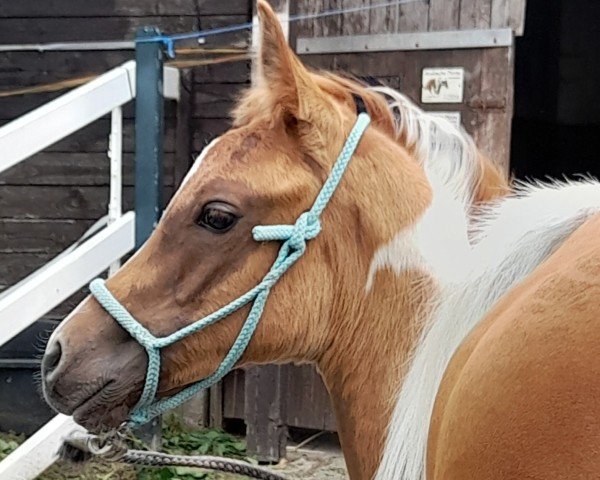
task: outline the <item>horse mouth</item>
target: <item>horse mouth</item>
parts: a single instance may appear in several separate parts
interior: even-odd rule
[[[110,380],[87,396],[83,399],[71,409],[71,414],[76,422],[91,432],[95,433],[119,427],[127,418],[131,408],[128,403],[129,392],[119,388],[115,380]]]

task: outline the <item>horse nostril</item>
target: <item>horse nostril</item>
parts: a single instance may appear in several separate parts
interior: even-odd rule
[[[49,374],[59,365],[62,354],[62,349],[59,341],[53,341],[47,348],[42,360],[42,369],[44,376]]]

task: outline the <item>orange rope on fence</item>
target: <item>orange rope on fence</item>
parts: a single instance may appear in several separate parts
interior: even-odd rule
[[[58,91],[78,86],[91,80],[99,76],[95,74],[49,83],[9,90],[0,91],[0,98],[5,98],[19,95]]]
[[[176,51],[186,56],[195,53],[217,53],[221,54],[228,53],[234,53],[236,54],[213,58],[207,58],[196,60],[173,60],[165,62],[165,64],[171,66],[179,68],[188,68],[246,60],[251,58],[250,53],[239,53],[248,51],[245,49],[206,49],[190,48]],[[0,90],[0,98],[5,98],[28,94],[32,94],[54,92],[76,87],[88,82],[101,74],[92,74],[49,83],[36,85],[8,90]]]
[[[249,50],[245,47],[235,47],[219,48],[192,47],[188,48],[178,48],[174,51],[176,55],[182,55],[205,54],[228,54],[243,53]]]

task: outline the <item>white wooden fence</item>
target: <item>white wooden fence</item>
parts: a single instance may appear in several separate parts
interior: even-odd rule
[[[84,85],[44,105],[0,128],[0,173],[111,112],[111,129],[108,156],[110,160],[110,193],[107,225],[89,238],[60,255],[0,296],[0,345],[4,344],[89,282],[93,278],[108,268],[114,273],[120,259],[135,247],[135,212],[122,213],[121,197],[122,185],[122,106],[135,98],[135,62],[130,61],[104,74]],[[69,417],[58,414],[0,463],[0,480],[32,480],[56,461],[58,449],[65,435],[81,428]],[[166,99],[179,100],[179,70],[165,66],[163,77],[163,94]]]

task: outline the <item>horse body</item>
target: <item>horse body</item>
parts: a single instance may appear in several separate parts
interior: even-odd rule
[[[430,417],[442,377],[452,356],[472,329],[480,322],[498,299],[529,274],[588,218],[600,209],[600,185],[591,182],[551,186],[540,186],[525,188],[515,196],[504,198],[486,207],[474,225],[474,247],[466,253],[464,249],[452,251],[448,242],[439,245],[447,256],[458,258],[452,265],[451,271],[445,268],[438,274],[435,269],[437,258],[429,255],[432,275],[437,279],[440,286],[436,303],[421,339],[416,345],[410,369],[403,383],[389,431],[386,450],[378,475],[378,479],[399,478],[422,478]],[[452,222],[449,228],[461,228],[457,222]]]
[[[357,117],[353,95],[361,96],[372,119],[338,188],[322,217],[323,233],[309,244],[306,254],[274,287],[257,330],[238,365],[283,362],[311,362],[317,366],[331,394],[351,479],[418,479],[423,475],[426,450],[431,461],[428,476],[448,473],[439,455],[459,432],[446,425],[455,403],[441,399],[433,415],[432,437],[427,434],[440,382],[455,350],[462,348],[464,339],[503,294],[532,271],[600,206],[597,184],[551,190],[574,208],[564,210],[541,194],[494,203],[477,235],[470,231],[471,215],[478,204],[506,195],[508,187],[498,170],[476,150],[471,139],[445,121],[423,113],[399,93],[387,89],[369,90],[355,82],[329,74],[309,72],[288,48],[277,19],[265,2],[259,2],[262,41],[256,85],[243,97],[234,113],[234,128],[213,142],[196,163],[145,246],[106,282],[110,291],[141,324],[156,336],[167,335],[218,309],[258,283],[277,254],[277,245],[253,241],[251,231],[255,225],[289,224],[311,205]],[[87,298],[51,336],[43,363],[43,386],[48,403],[92,430],[116,427],[126,419],[143,389],[147,360],[144,350],[91,298]],[[164,349],[157,397],[168,396],[212,373],[232,345],[248,311],[242,309],[219,322]],[[527,198],[538,200],[542,208],[530,209]],[[449,385],[458,385],[463,371],[456,367],[456,379]],[[382,94],[391,98],[390,109]]]
[[[597,478],[600,471],[600,382],[600,331],[597,320],[600,305],[600,216],[595,215],[566,240],[562,246],[524,281],[509,292],[463,342],[448,366],[438,393],[429,434],[427,478],[436,479],[554,479]]]

